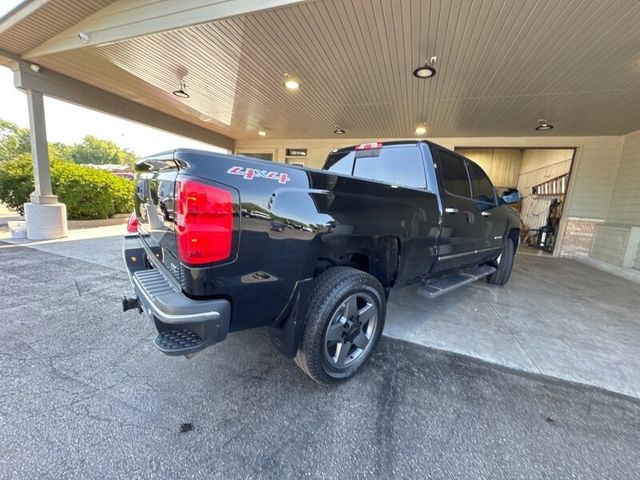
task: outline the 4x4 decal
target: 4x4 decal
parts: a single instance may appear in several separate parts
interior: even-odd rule
[[[285,184],[289,182],[290,178],[287,173],[283,173],[274,171],[261,170],[250,168],[246,168],[238,166],[235,166],[226,171],[228,174],[244,176],[242,177],[247,180],[252,180],[255,178],[264,178],[273,180],[277,180],[281,184]]]

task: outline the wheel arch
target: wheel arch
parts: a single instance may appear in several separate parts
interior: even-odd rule
[[[370,274],[376,278],[385,289],[390,289],[395,283],[399,269],[400,253],[401,244],[399,239],[394,236],[378,236],[376,237],[359,237],[351,240],[333,251],[318,258],[316,265],[314,276],[318,275],[329,268],[339,266],[348,266]]]

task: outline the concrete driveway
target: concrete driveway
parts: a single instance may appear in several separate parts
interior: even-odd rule
[[[481,281],[430,301],[416,294],[417,287],[406,287],[392,292],[388,315],[389,321],[385,329],[387,335],[432,347],[460,353],[510,367],[601,387],[605,389],[640,397],[640,285],[572,260],[518,254],[511,279],[505,287],[499,287]]]
[[[640,478],[637,453],[640,449],[640,401],[614,393],[512,369],[386,337],[371,361],[352,381],[332,389],[311,383],[291,362],[277,355],[263,329],[234,334],[223,343],[190,359],[164,357],[152,347],[153,328],[142,315],[120,312],[119,298],[130,287],[124,271],[45,251],[0,244],[0,285],[3,344],[0,350],[0,375],[3,385],[0,395],[0,478],[334,478],[340,476],[364,478]]]

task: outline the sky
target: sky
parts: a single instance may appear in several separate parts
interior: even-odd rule
[[[71,144],[80,142],[85,135],[91,134],[99,138],[110,140],[122,147],[130,149],[140,157],[180,147],[219,151],[225,150],[204,143],[99,112],[54,99],[45,97],[45,116],[48,141]],[[9,69],[0,67],[0,118],[28,128],[29,124],[26,95],[14,87],[13,74]],[[0,17],[5,6],[3,1],[0,10]]]
[[[24,1],[25,0],[2,0],[2,3],[0,3],[0,18],[11,11],[14,8]]]

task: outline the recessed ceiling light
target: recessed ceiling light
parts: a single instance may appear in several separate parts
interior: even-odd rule
[[[79,40],[83,42],[84,43],[89,43],[89,42],[91,39],[90,35],[88,33],[84,32],[79,32],[77,35]]]
[[[284,84],[287,89],[291,90],[295,90],[299,89],[300,85],[300,81],[295,78],[289,75],[285,75],[285,79]]]
[[[267,136],[267,131],[264,129],[259,129],[257,133],[258,135],[263,137]]]
[[[347,132],[344,129],[338,126],[339,127],[336,127],[333,133],[337,135],[343,135]]]
[[[418,125],[415,130],[415,133],[418,135],[422,135],[426,134],[427,130],[426,126],[424,125]]]
[[[424,65],[414,69],[413,74],[416,78],[424,79],[426,78],[430,78],[436,75],[437,72],[434,65],[437,59],[434,55],[430,60],[426,61]]]
[[[186,91],[186,85],[184,81],[181,81],[179,89],[172,92],[173,94],[174,95],[180,98],[184,98],[185,99],[190,98],[190,96]]]
[[[535,130],[540,131],[548,131],[554,128],[554,126],[552,125],[547,121],[543,119],[539,119],[541,120],[538,120],[538,125],[535,129]]]

